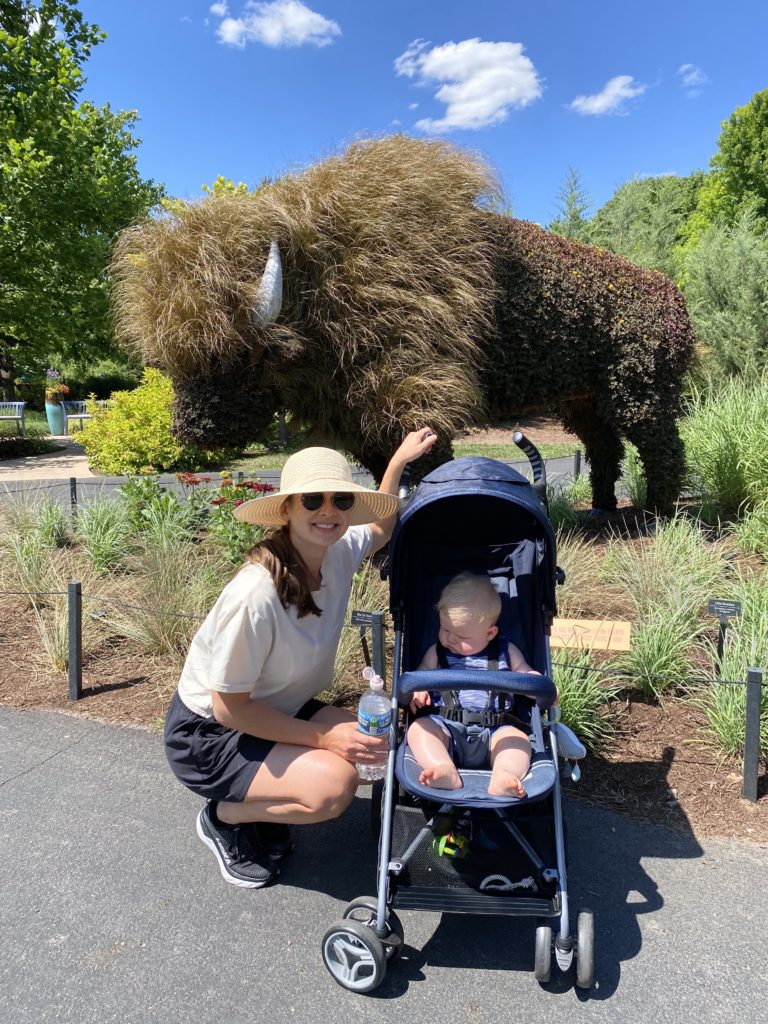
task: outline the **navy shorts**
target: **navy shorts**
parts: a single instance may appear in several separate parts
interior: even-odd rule
[[[276,743],[231,729],[218,723],[214,717],[203,717],[188,709],[176,691],[165,719],[164,736],[165,753],[171,768],[180,782],[197,795],[211,800],[239,802],[243,801],[254,777]],[[304,721],[309,720],[327,704],[312,698],[293,716]]]

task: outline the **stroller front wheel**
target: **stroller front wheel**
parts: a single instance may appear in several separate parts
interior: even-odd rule
[[[392,910],[387,910],[385,923],[390,935],[380,940],[383,946],[386,961],[390,962],[396,960],[401,953],[404,936],[403,926],[397,914]],[[378,903],[376,897],[363,896],[351,901],[345,909],[343,916],[345,920],[354,920],[362,923],[371,929],[376,919]]]
[[[367,925],[355,920],[345,920],[330,927],[323,936],[322,945],[322,955],[325,966],[334,979],[341,986],[356,993],[367,993],[376,988],[383,980],[386,970],[386,960],[382,943]]]

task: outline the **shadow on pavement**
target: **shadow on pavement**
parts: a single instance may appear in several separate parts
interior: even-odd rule
[[[642,947],[640,916],[656,913],[664,907],[664,896],[648,867],[648,861],[701,858],[703,851],[691,830],[676,832],[657,825],[645,825],[600,808],[570,800],[565,804],[568,833],[568,879],[571,932],[575,934],[578,911],[589,908],[595,914],[595,987],[587,992],[576,988],[573,968],[566,975],[559,972],[553,960],[552,981],[542,988],[556,996],[571,992],[581,1001],[610,999],[619,988],[622,963],[635,959]],[[389,968],[383,983],[370,997],[393,998],[403,995],[412,983],[422,981],[429,966],[532,974],[534,966],[535,919],[461,915],[429,915],[438,925],[420,949],[409,944],[409,929],[417,912],[409,911],[400,914],[406,934],[402,957]],[[344,903],[362,895],[376,895],[376,843],[369,829],[369,800],[358,798],[341,821],[307,828],[305,838],[298,834],[296,851],[281,876],[281,884],[321,891]],[[342,916],[330,914],[328,927]]]

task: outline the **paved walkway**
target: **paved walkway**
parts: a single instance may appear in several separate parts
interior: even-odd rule
[[[534,924],[528,920],[402,912],[406,948],[374,995],[359,997],[336,986],[321,961],[320,944],[325,930],[339,920],[347,900],[375,892],[376,846],[369,829],[369,802],[365,788],[340,822],[298,830],[296,850],[276,887],[253,892],[227,885],[193,827],[200,802],[177,783],[167,767],[158,735],[63,714],[0,708],[0,935],[0,1019],[18,1024],[212,1024],[290,1024],[328,1020],[417,1024],[439,1020],[488,1024],[510,1021],[546,1021],[550,1024],[727,1024],[766,1021],[764,924],[768,916],[768,849],[734,842],[697,842],[693,835],[636,823],[589,805],[568,804],[571,907],[590,907],[596,914],[596,989],[584,995],[562,974],[544,989],[533,980]]]
[[[96,474],[90,471],[83,447],[70,436],[50,438],[53,442],[62,446],[59,451],[0,461],[0,498],[4,488],[14,491],[18,489],[33,489],[31,483],[38,485],[44,482],[51,482],[53,492],[59,492],[62,500],[68,493],[68,482],[71,478],[89,483],[87,490],[80,500],[90,494],[109,493],[115,490],[125,481],[125,477],[109,477]],[[545,459],[548,483],[555,484],[573,476],[573,456]],[[264,482],[279,484],[280,470],[259,468],[255,473]],[[159,477],[160,483],[181,488],[174,474],[164,474]],[[527,459],[507,463],[525,474],[530,468]],[[359,483],[370,484],[372,478],[365,472],[355,472],[355,478]],[[582,462],[582,471],[586,473],[590,468]]]
[[[75,477],[79,479],[95,478],[95,474],[90,471],[83,447],[70,437],[50,437],[53,443],[62,446],[58,451],[0,461],[0,485],[23,480],[54,480]]]

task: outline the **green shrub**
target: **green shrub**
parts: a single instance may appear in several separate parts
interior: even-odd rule
[[[166,532],[158,544],[158,534],[151,532],[143,537],[136,556],[132,563],[133,573],[124,580],[123,599],[110,608],[108,624],[113,631],[133,641],[143,652],[170,656],[177,664],[183,662],[192,639],[232,572],[232,567],[222,559],[214,559],[198,546]]]
[[[684,611],[692,623],[707,599],[724,585],[727,564],[707,542],[700,523],[683,515],[679,514],[665,522],[656,521],[654,535],[638,545],[633,545],[616,536],[609,541],[601,569],[604,579],[627,595],[634,605],[640,620],[669,610]]]
[[[666,693],[684,688],[691,676],[690,657],[703,628],[692,627],[690,607],[656,608],[644,621],[636,623],[633,629],[631,650],[619,654],[614,664],[618,673],[627,675],[631,686],[640,690],[646,699],[658,699]]]
[[[557,533],[557,563],[565,572],[565,582],[556,590],[558,613],[562,618],[590,618],[598,608],[605,607],[606,587],[601,577],[599,560],[595,546],[590,540],[573,531]]]
[[[128,510],[123,503],[106,498],[101,498],[84,505],[79,509],[75,526],[76,536],[87,553],[95,570],[101,574],[121,565],[130,553],[133,545]]]
[[[231,452],[182,447],[171,433],[174,392],[170,379],[156,369],[148,368],[144,372],[141,384],[133,391],[114,392],[108,409],[100,409],[94,404],[88,404],[93,417],[79,436],[92,466],[99,472],[110,475],[161,472],[172,468],[185,469],[223,461]]]
[[[746,551],[768,556],[768,499],[753,509],[748,509],[745,515],[734,526],[734,535],[739,546]]]
[[[620,484],[627,492],[631,503],[635,508],[645,509],[647,505],[647,485],[644,469],[636,447],[629,442],[625,442],[625,453],[622,465]]]
[[[78,367],[66,365],[65,370],[67,379],[70,384],[70,398],[74,400],[84,400],[93,395],[98,399],[109,399],[114,392],[134,390],[141,383],[142,371],[140,366],[131,366],[112,359],[104,359],[84,371]]]
[[[768,366],[768,239],[754,208],[744,211],[732,225],[716,221],[704,231],[697,246],[689,252],[685,267],[685,295],[698,338],[710,348],[718,368],[728,373],[751,374]]]
[[[763,753],[768,751],[768,674],[768,589],[763,576],[737,577],[730,595],[742,603],[742,616],[730,621],[722,662],[719,668],[719,678],[733,682],[746,680],[747,669],[760,666],[764,672],[764,683],[761,695],[761,729],[760,746]],[[746,686],[726,684],[712,685],[699,689],[694,696],[694,703],[704,711],[708,724],[708,729],[719,749],[728,755],[740,755],[744,749]],[[714,667],[715,655],[712,649],[711,660]]]
[[[768,498],[768,369],[758,376],[732,378],[723,383],[709,382],[707,386],[695,389],[689,400],[688,414],[681,422],[681,433],[684,441],[690,485],[718,504],[722,512],[728,515],[757,506]]]
[[[171,434],[173,385],[159,370],[145,369],[141,385],[132,392],[116,392],[108,409],[88,408],[94,416],[80,435],[90,463],[100,472],[111,475],[149,471],[161,471],[176,465],[182,456],[182,448]]]
[[[46,495],[41,504],[37,525],[37,529],[44,543],[50,547],[62,547],[67,541],[67,536],[70,525],[69,518],[60,505]]]
[[[553,651],[553,677],[559,690],[562,721],[570,727],[590,750],[596,751],[603,747],[616,728],[615,714],[611,703],[616,692],[616,686],[605,679],[603,673],[592,668],[594,654],[588,649],[580,650],[564,648]]]
[[[591,489],[588,476],[583,475],[575,479],[555,485],[547,485],[547,492],[548,512],[551,523],[556,530],[573,530],[582,518],[578,508],[583,506],[591,501]]]

